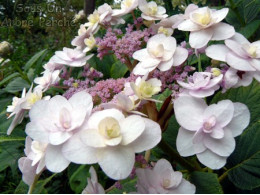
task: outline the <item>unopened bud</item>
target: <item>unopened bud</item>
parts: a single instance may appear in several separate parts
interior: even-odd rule
[[[213,76],[217,77],[218,76],[222,74],[221,70],[217,68],[212,68],[211,71]]]
[[[0,43],[0,56],[2,57],[6,57],[12,53],[13,49],[12,45],[8,42],[6,41],[4,41]]]

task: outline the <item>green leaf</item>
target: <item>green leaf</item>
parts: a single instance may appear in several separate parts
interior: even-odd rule
[[[218,175],[213,173],[202,172],[198,172],[196,171],[192,173],[190,179],[192,184],[193,183],[196,187],[196,194],[222,194],[223,192],[222,188],[218,180]]]
[[[241,189],[247,190],[251,190],[255,188],[260,187],[260,141],[259,143],[260,137],[260,122],[257,122],[243,134],[237,142],[237,146],[234,153],[229,158],[228,166],[234,166],[228,170],[228,176],[232,183],[237,187]]]
[[[19,76],[20,74],[16,72],[12,74],[5,78],[0,82],[0,86],[1,86],[10,80],[14,78]]]
[[[28,192],[29,188],[29,186],[22,181],[24,180],[21,180],[19,184],[16,188],[14,193],[17,194],[26,194]]]
[[[83,165],[80,166],[76,165],[71,165],[69,168],[68,173],[69,171],[69,183],[72,190],[76,193],[81,193],[86,186],[87,184],[87,178],[90,177],[89,171],[89,167],[91,166]]]
[[[259,0],[245,0],[243,1],[244,13],[244,20],[246,24],[250,22],[255,19],[258,14],[260,10],[259,11],[260,7],[260,3]]]
[[[249,38],[259,29],[260,25],[260,20],[256,20],[248,24],[243,28],[240,30],[240,33],[244,35],[247,39]]]
[[[128,70],[128,69],[124,63],[123,65],[120,61],[116,61],[118,62],[115,62],[112,66],[110,70],[110,74],[112,78],[116,79],[124,77],[124,76]]]
[[[33,191],[34,194],[39,194],[48,193],[46,189],[45,190],[45,186],[52,180],[52,178],[56,176],[58,174],[54,174],[52,175],[46,179],[38,181]]]
[[[130,179],[126,179],[122,181],[120,181],[121,186],[122,184],[122,189],[119,189],[115,188],[108,193],[109,194],[122,194],[126,192],[126,193],[135,192],[136,192],[136,188],[137,178],[132,179],[128,178]]]
[[[27,81],[23,79],[20,77],[18,78],[17,78],[10,82],[6,87],[5,89],[4,87],[4,91],[11,93],[15,93],[21,91],[25,88],[28,88],[26,89],[30,88],[30,86]]]
[[[39,58],[47,52],[47,49],[45,49],[37,53],[25,64],[24,69],[26,71],[30,69],[28,68],[31,68]]]
[[[12,136],[2,135],[0,133],[0,143],[7,142],[21,141],[25,141],[25,138],[23,137]]]

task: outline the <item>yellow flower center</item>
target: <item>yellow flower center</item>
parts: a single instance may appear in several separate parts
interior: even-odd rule
[[[84,40],[84,42],[88,48],[92,49],[96,44],[96,41],[94,37],[92,36],[89,38]]]
[[[89,15],[88,19],[91,24],[93,25],[99,22],[100,17],[97,11],[96,10],[93,14]]]
[[[154,95],[154,88],[151,84],[144,81],[140,84],[140,88],[139,89],[142,96],[146,98],[151,97]]]
[[[100,122],[98,126],[100,134],[101,134],[107,138],[110,139],[115,138],[119,136],[120,136],[121,132],[120,130],[120,126],[118,122],[115,118],[111,117],[107,117],[100,121]]]
[[[213,76],[217,77],[218,76],[222,74],[220,70],[221,69],[216,68],[212,68],[211,71]]]
[[[41,99],[41,96],[38,95],[34,93],[30,94],[31,95],[27,98],[27,102],[31,104],[32,105],[36,103],[37,101]]]
[[[204,13],[194,13],[193,16],[194,20],[198,23],[204,26],[208,25],[211,21],[211,15],[209,9],[206,9],[208,10]]]
[[[148,14],[154,16],[152,15],[156,15],[158,11],[158,7],[156,6],[149,6],[148,9]]]
[[[121,3],[127,8],[128,8],[132,6],[132,0],[125,0]]]
[[[256,58],[257,55],[256,50],[257,52],[257,47],[255,46],[250,46],[248,52],[249,53],[251,57]]]
[[[164,188],[165,188],[169,187],[170,183],[170,180],[168,179],[164,179],[163,182],[163,184],[162,184]]]

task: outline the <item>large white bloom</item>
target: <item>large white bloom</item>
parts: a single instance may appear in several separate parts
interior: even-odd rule
[[[188,56],[188,52],[185,48],[177,47],[176,40],[176,39],[172,37],[168,37],[163,34],[157,34],[149,39],[147,44],[147,48],[136,51],[133,55],[133,58],[139,61],[140,61],[133,70],[134,74],[139,75],[144,75],[152,71],[157,68],[161,70],[161,71],[165,71],[169,70],[172,66],[178,66],[182,64],[187,58]]]
[[[208,7],[202,7],[204,8],[200,8],[196,9],[189,13],[189,18],[185,20],[181,23],[178,25],[178,29],[184,31],[191,31],[189,39],[189,42],[192,48],[201,48],[207,45],[207,43],[211,40],[217,40],[215,41],[223,40],[227,39],[233,36],[235,33],[234,27],[228,24],[220,22],[227,16],[228,12],[228,8],[224,8],[220,10],[209,9]]]
[[[27,124],[26,129],[26,133],[36,141],[44,142],[49,144],[46,150],[46,166],[50,171],[55,172],[59,172],[65,169],[68,165],[69,161],[64,158],[61,153],[62,144],[72,137],[75,132],[76,132],[89,116],[92,110],[93,104],[92,99],[90,95],[83,91],[73,95],[69,100],[59,95],[52,98],[48,101],[38,101],[29,112],[31,122]]]
[[[80,67],[86,65],[87,61],[93,56],[93,54],[86,56],[86,55],[83,51],[76,48],[77,49],[72,49],[64,47],[63,50],[64,51],[56,51],[55,54],[51,59],[51,61],[56,63],[65,65],[73,67]]]
[[[152,170],[149,168],[144,169],[138,168],[136,172],[138,178],[137,185],[138,193],[145,194],[194,194],[196,189],[195,186],[183,178],[182,173],[178,171],[174,171],[171,165],[168,161],[164,159],[160,159],[156,164]]]
[[[248,125],[250,120],[250,114],[247,106],[241,103],[234,103],[229,100],[224,100],[212,105],[207,106],[204,100],[187,96],[182,96],[175,100],[174,104],[175,115],[178,122],[181,126],[178,133],[177,140],[177,149],[181,156],[190,156],[196,154],[199,161],[205,165],[212,169],[218,169],[222,167],[226,164],[226,160],[235,149],[235,137],[241,134]]]
[[[142,13],[141,17],[145,19],[146,20],[160,20],[167,17],[166,10],[164,7],[160,6],[157,5],[156,2],[152,1],[148,2],[145,0],[139,0],[139,8],[142,12]]]
[[[152,148],[158,144],[161,139],[161,130],[158,124],[149,119],[143,118],[141,116],[133,115],[126,117],[118,109],[106,109],[108,110],[98,111],[92,114],[86,125],[81,128],[81,130],[66,143],[64,144],[62,152],[67,159],[75,163],[86,164],[98,163],[106,174],[110,177],[117,180],[126,178],[131,173],[135,160],[135,154]]]

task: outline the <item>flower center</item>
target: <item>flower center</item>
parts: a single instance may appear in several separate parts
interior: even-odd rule
[[[156,15],[158,11],[158,8],[156,4],[156,6],[154,5],[150,6],[152,5],[149,5],[148,10],[148,14],[154,16],[152,15]]]
[[[125,0],[121,3],[127,8],[128,8],[132,6],[132,0]]]
[[[170,180],[168,179],[163,179],[163,181],[162,185],[164,188],[168,188],[170,184]]]
[[[205,13],[195,13],[193,14],[193,18],[197,23],[202,25],[204,26],[208,25],[211,21],[211,15],[209,10],[207,7],[207,11],[206,9]]]
[[[121,132],[120,131],[120,126],[118,122],[115,118],[111,117],[108,117],[104,118],[104,119],[100,121],[99,126],[98,124],[99,131],[102,135],[109,139],[115,138],[120,136]]]
[[[142,95],[143,96],[147,98],[148,97],[152,97],[154,89],[154,88],[150,83],[143,81],[140,86],[140,91]]]
[[[71,128],[71,120],[70,113],[66,108],[62,108],[60,112],[60,122],[61,126],[65,129],[67,129]]]
[[[203,129],[205,133],[211,133],[212,132],[212,128],[216,125],[216,117],[214,116],[212,116],[208,118],[203,124]]]
[[[163,57],[164,51],[164,46],[162,44],[158,44],[160,45],[157,45],[157,47],[151,49],[150,51],[154,57],[159,58]]]
[[[89,15],[88,19],[89,21],[92,25],[97,24],[95,23],[99,22],[100,17],[97,11],[96,10],[93,14]]]
[[[96,42],[95,38],[92,36],[89,38],[84,40],[84,44],[85,43],[87,47],[91,49],[95,46]]]
[[[41,99],[41,96],[38,95],[34,93],[31,93],[27,99],[27,102],[31,105],[35,104],[37,101]]]
[[[254,58],[256,58],[257,55],[256,50],[257,52],[257,47],[255,46],[250,46],[248,50],[249,55]]]

